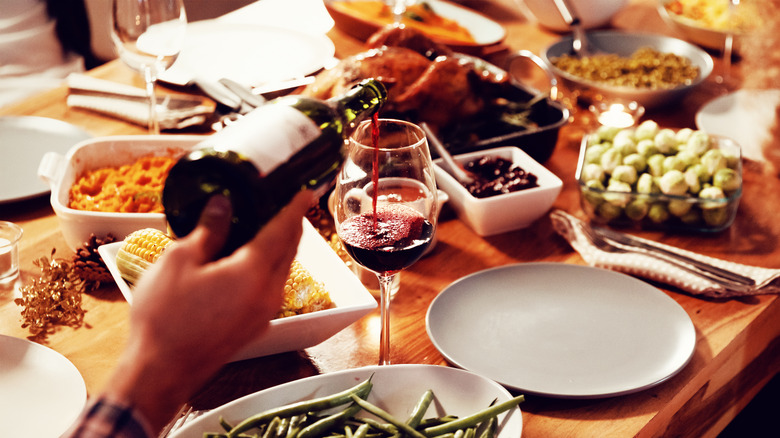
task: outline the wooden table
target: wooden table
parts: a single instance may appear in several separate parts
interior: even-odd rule
[[[713,436],[723,429],[780,368],[778,349],[780,342],[780,301],[776,295],[719,301],[697,298],[678,291],[665,290],[690,315],[697,332],[697,346],[691,362],[678,374],[662,384],[636,394],[598,400],[570,401],[529,396],[523,405],[524,437],[570,436]],[[448,364],[426,336],[424,317],[431,300],[452,281],[487,267],[542,261],[584,265],[582,258],[554,230],[546,217],[526,229],[481,239],[445,208],[438,231],[439,242],[434,252],[402,274],[401,291],[392,302],[393,360],[397,363]],[[192,402],[196,409],[209,409],[246,394],[301,377],[377,363],[377,312],[370,314],[323,343],[306,350],[228,364]],[[780,225],[775,210],[780,200],[780,180],[761,164],[747,162],[744,172],[744,193],[735,223],[726,231],[712,235],[678,235],[645,231],[642,236],[716,257],[769,268],[780,268]],[[69,358],[83,374],[88,390],[93,395],[105,382],[127,338],[129,307],[113,284],[84,297],[85,323],[80,329],[63,328],[48,338],[47,345]],[[71,256],[46,197],[0,206],[0,219],[17,222],[26,230],[21,246],[22,281],[30,281],[40,275],[32,260],[48,255],[55,247],[59,256]],[[62,87],[0,110],[0,115],[36,115],[60,119],[82,127],[94,135],[143,134],[145,129],[88,112],[66,108],[66,89]],[[574,113],[574,121],[562,130],[554,154],[545,165],[564,180],[564,188],[554,207],[582,216],[574,175],[579,143],[587,119],[585,110]],[[531,25],[519,14],[512,0],[466,2],[507,27],[506,46],[512,50],[527,49],[537,53],[561,36]],[[612,21],[615,27],[675,35],[658,17],[653,0],[635,0]],[[693,114],[710,96],[698,91],[676,106],[648,114],[662,124],[677,128],[694,125]],[[30,334],[21,327],[20,308],[13,303],[13,290],[0,290],[0,333],[23,338]],[[89,73],[99,77],[140,85],[140,79],[118,62],[111,62]],[[337,56],[342,57],[361,51],[361,43],[335,28],[329,34],[337,46]]]

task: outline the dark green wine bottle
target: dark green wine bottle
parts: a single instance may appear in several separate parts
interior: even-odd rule
[[[232,203],[233,215],[228,240],[220,255],[225,256],[253,238],[259,229],[268,221],[301,190],[312,189],[324,192],[333,182],[344,157],[345,140],[360,122],[376,114],[387,99],[387,92],[382,83],[373,79],[366,79],[342,96],[325,101],[297,95],[291,95],[275,99],[256,109],[197,145],[193,151],[180,158],[170,171],[163,190],[162,201],[169,226],[176,236],[181,237],[193,231],[209,198],[216,194],[225,195]]]

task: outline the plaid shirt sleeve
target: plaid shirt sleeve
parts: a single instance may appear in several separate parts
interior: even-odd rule
[[[99,398],[86,408],[76,423],[64,437],[71,438],[149,438],[154,436],[145,422],[132,407],[119,403],[109,401]]]

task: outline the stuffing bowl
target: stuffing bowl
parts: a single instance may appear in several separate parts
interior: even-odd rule
[[[697,46],[682,40],[661,35],[633,33],[620,31],[597,31],[586,33],[592,50],[597,53],[614,54],[627,59],[638,50],[644,48],[650,48],[664,54],[669,53],[686,58],[698,69],[698,76],[692,81],[670,88],[655,88],[613,85],[586,79],[564,71],[554,65],[553,61],[562,56],[570,54],[572,49],[572,36],[564,37],[544,50],[541,56],[546,61],[565,87],[579,94],[580,98],[590,102],[613,99],[619,99],[625,101],[635,101],[648,109],[663,107],[679,100],[702,82],[712,73],[714,64],[711,56]]]

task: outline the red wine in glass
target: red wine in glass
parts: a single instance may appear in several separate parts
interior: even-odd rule
[[[432,241],[435,227],[418,212],[412,208],[401,204],[386,204],[378,206],[376,215],[371,212],[351,217],[341,224],[341,237],[345,248],[349,255],[361,265],[375,272],[387,274],[394,273],[412,265],[422,256]]]

